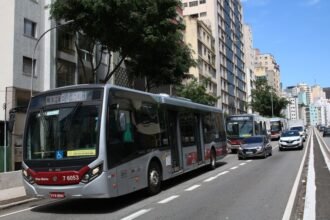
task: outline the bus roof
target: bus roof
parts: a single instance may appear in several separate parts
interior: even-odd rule
[[[198,110],[207,111],[222,112],[222,110],[218,108],[193,102],[188,99],[179,97],[176,97],[170,96],[166,94],[156,94],[128,88],[114,85],[110,84],[81,84],[77,85],[72,85],[68,86],[60,87],[42,92],[35,95],[33,98],[40,96],[59,92],[63,91],[67,91],[81,89],[114,89],[142,94],[147,95],[153,98],[156,102],[164,104],[172,105],[182,107],[187,107]]]

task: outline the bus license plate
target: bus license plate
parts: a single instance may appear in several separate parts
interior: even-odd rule
[[[65,198],[65,196],[64,192],[50,192],[49,196],[51,197],[49,198],[56,199],[60,199]]]

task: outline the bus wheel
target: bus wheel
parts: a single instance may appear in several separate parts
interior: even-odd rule
[[[216,155],[214,150],[211,150],[210,159],[210,165],[209,165],[211,170],[214,170],[216,167]]]
[[[148,194],[150,195],[154,195],[158,193],[159,193],[161,186],[161,172],[158,164],[154,162],[152,162],[149,167],[148,172]]]

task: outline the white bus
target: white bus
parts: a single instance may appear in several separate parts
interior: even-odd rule
[[[228,149],[232,150],[231,151],[231,152],[236,153],[241,143],[241,142],[244,138],[253,136],[258,135],[264,135],[268,136],[267,129],[268,131],[269,123],[269,119],[266,118],[258,115],[252,114],[241,114],[239,115],[232,115],[227,117],[226,120],[227,141]]]
[[[221,159],[227,154],[226,137],[223,114],[220,109],[165,95],[158,95],[110,85],[79,85],[60,88],[38,94],[31,99],[28,110],[24,135],[22,173],[27,194],[36,197],[65,198],[108,198],[122,195],[145,188],[152,195],[158,193],[163,181],[206,165],[215,168],[217,160]]]
[[[288,120],[284,118],[276,117],[272,118],[270,118],[270,123],[271,139],[277,139],[277,141],[280,137],[282,132],[288,129]]]

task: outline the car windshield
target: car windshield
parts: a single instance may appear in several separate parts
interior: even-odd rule
[[[86,157],[95,157],[97,148],[99,128],[99,115],[100,107],[93,105],[88,105],[84,106],[78,102],[75,106],[48,110],[41,110],[30,114],[28,124],[26,141],[27,151],[25,157],[27,160],[50,159],[58,160],[63,159]]]
[[[261,143],[263,142],[263,138],[261,137],[248,137],[250,138],[245,138],[243,141],[244,144],[250,144],[257,143]]]
[[[280,136],[284,137],[287,137],[300,136],[298,131],[294,130],[290,130],[292,131],[287,131],[281,134],[283,135]]]
[[[301,126],[297,126],[295,127],[291,127],[290,130],[292,130],[303,131],[303,127]]]

